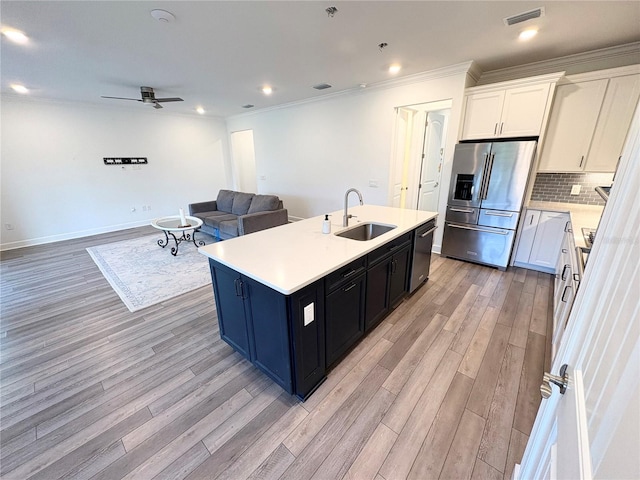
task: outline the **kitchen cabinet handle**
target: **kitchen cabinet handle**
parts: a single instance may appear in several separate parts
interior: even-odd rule
[[[533,223],[533,222],[535,215],[532,214],[530,220],[529,225],[532,225]]]
[[[497,134],[498,123],[495,123],[494,130],[494,135],[498,135]]]
[[[572,288],[569,286],[565,286],[561,299],[562,302],[566,303],[568,301],[565,299],[565,295],[568,290]]]
[[[423,238],[427,236],[433,232],[439,227],[436,226],[430,229],[426,232],[422,233],[420,236],[420,238]]]
[[[567,221],[565,227],[564,231],[568,233],[572,233],[572,229],[570,228],[571,224],[571,221]]]
[[[581,156],[581,160],[579,166],[581,168],[583,164],[584,160],[584,156],[585,155]]]
[[[355,270],[351,269],[351,270],[347,272],[342,274],[342,278],[347,278],[358,272]]]
[[[565,264],[561,275],[561,278],[563,281],[567,279],[566,278],[565,274],[567,269],[571,267],[570,266],[569,264]]]
[[[343,291],[343,292],[347,292],[351,290],[357,286],[357,284],[355,283],[353,283],[349,286],[344,288]]]
[[[466,209],[450,208],[450,211],[454,212],[465,213],[474,213],[474,209]]]
[[[469,230],[481,232],[486,233],[490,233],[502,235],[508,235],[508,231],[504,230],[493,230],[477,228],[464,226],[463,225],[447,224],[449,227],[454,228]]]
[[[500,125],[499,135],[500,134],[502,134],[503,128],[504,123],[502,122]]]
[[[569,251],[568,250],[563,248],[562,251],[562,253],[566,253],[565,254]]]
[[[511,213],[500,213],[496,212],[486,211],[485,215],[490,216],[507,217],[509,218],[513,216],[513,214]]]
[[[240,279],[235,279],[234,281],[234,285],[236,296],[241,296],[240,289],[239,291],[240,283]]]

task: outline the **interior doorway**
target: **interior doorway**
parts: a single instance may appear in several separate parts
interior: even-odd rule
[[[435,102],[397,107],[394,148],[390,192],[392,206],[431,211],[437,211],[440,195],[441,175],[445,149],[445,142],[452,103],[451,99]]]
[[[233,175],[234,189],[246,192],[257,193],[257,182],[255,160],[255,155],[253,134],[253,130],[245,130],[231,133],[231,145],[233,164]]]

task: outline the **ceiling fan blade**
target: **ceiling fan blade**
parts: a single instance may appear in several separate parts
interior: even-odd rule
[[[128,98],[120,97],[102,96],[101,97],[101,98],[112,99],[130,100],[137,101],[143,101],[139,99]]]
[[[153,106],[154,109],[162,109],[163,107],[157,102],[155,102]]]
[[[172,97],[170,98],[156,98],[155,100],[158,102],[170,102],[181,101],[185,101],[181,98],[176,97]]]

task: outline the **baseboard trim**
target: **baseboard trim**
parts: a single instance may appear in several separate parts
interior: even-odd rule
[[[124,224],[114,225],[92,229],[73,232],[62,234],[36,238],[4,243],[0,243],[0,251],[5,251],[32,246],[40,245],[90,236],[99,234],[106,233],[149,225],[151,220],[143,220]]]

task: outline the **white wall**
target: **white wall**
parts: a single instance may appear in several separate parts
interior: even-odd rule
[[[227,131],[224,121],[204,117],[172,115],[169,108],[154,110],[138,104],[125,107],[104,107],[3,97],[1,116],[1,248],[6,249],[82,236],[146,224],[154,217],[178,213],[179,208],[196,201],[215,199],[219,189],[230,185],[225,162],[228,157]],[[137,169],[103,165],[103,157],[148,157],[148,164]],[[6,223],[13,224],[14,230],[6,230]],[[143,211],[143,205],[151,205],[151,211]]]
[[[227,118],[228,131],[252,129],[254,134],[257,176],[266,178],[258,181],[258,192],[279,194],[291,216],[306,218],[341,209],[343,205],[345,191],[352,186],[361,190],[366,204],[389,205],[389,180],[396,107],[449,99],[453,100],[450,129],[447,138],[447,155],[442,177],[444,183],[441,191],[446,198],[450,176],[452,155],[457,138],[467,69],[467,65],[445,72],[436,72],[400,84],[361,90],[316,101]],[[434,242],[438,252],[441,241],[441,228]],[[369,187],[369,180],[378,180],[379,188]],[[442,201],[441,221],[446,201]]]

